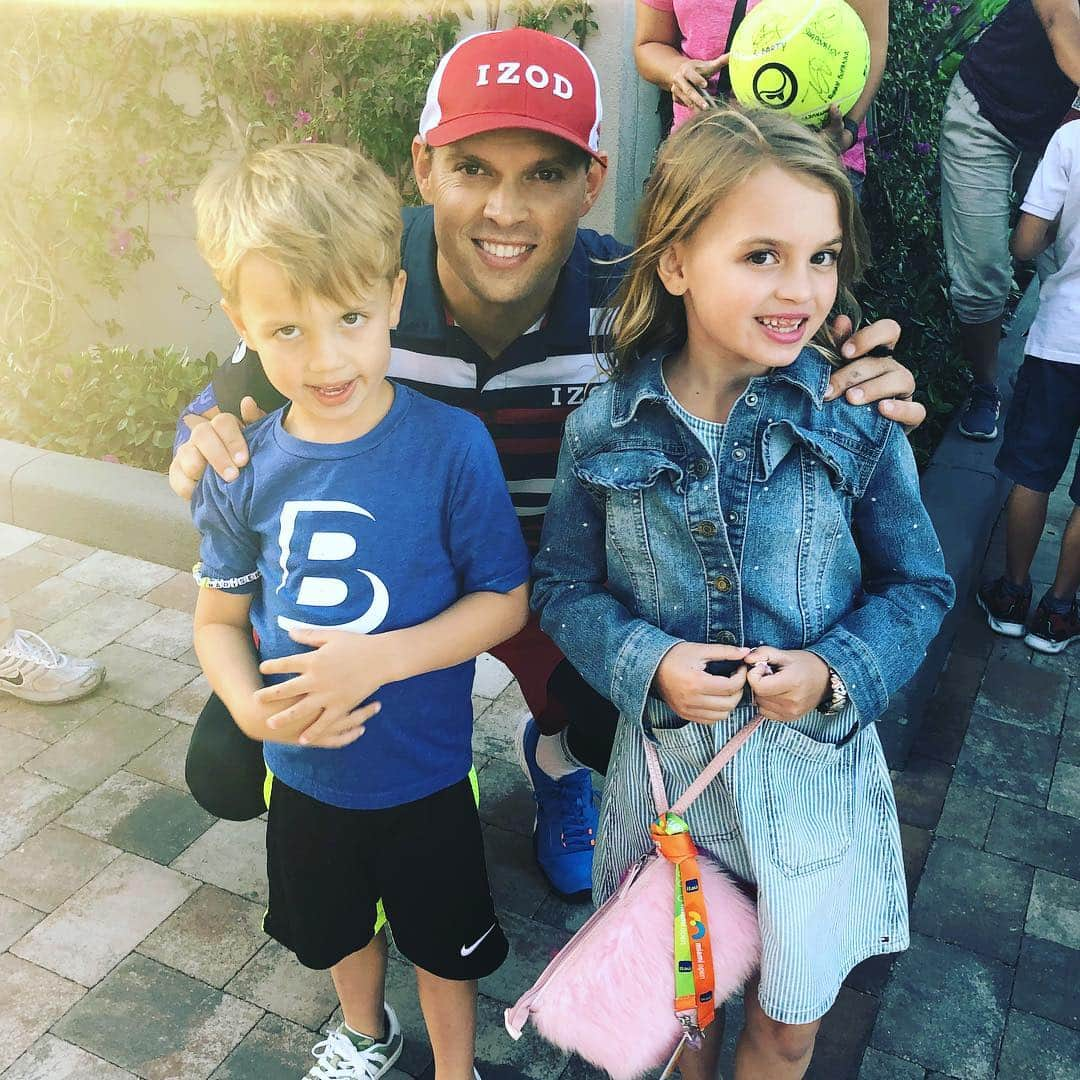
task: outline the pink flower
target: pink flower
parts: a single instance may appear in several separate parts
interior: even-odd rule
[[[294,127],[298,128],[310,124],[313,118],[311,114],[303,109],[299,109],[294,116]]]
[[[268,106],[275,106],[278,102],[278,97],[276,93],[273,89],[267,89],[264,93],[264,98]]]
[[[110,453],[103,455],[102,460],[107,462],[114,463],[120,463],[120,459],[115,455]]]
[[[139,166],[143,167],[149,164],[153,157],[148,152],[140,152],[136,158],[136,162]]]
[[[116,258],[120,257],[126,253],[130,247],[134,239],[133,234],[130,229],[125,228],[121,229],[118,228],[113,230],[110,236],[108,244],[108,252],[112,257]]]

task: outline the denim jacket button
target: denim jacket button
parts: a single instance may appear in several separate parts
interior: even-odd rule
[[[745,450],[741,448],[737,448],[732,451],[732,456],[735,460],[740,461],[744,460],[747,456]]]
[[[715,537],[718,531],[716,524],[711,521],[704,521],[696,524],[692,527],[691,531],[702,537],[709,538]]]
[[[705,459],[698,459],[691,467],[691,474],[698,478],[701,478],[707,475],[709,471],[709,462]]]
[[[734,511],[730,511],[727,516],[727,521],[732,524],[738,524],[740,519],[739,514]]]
[[[720,592],[726,592],[730,591],[732,587],[732,583],[729,578],[721,575],[715,579],[714,584],[715,589]]]
[[[717,644],[732,645],[736,644],[736,637],[731,631],[725,630],[713,635],[712,641]]]
[[[746,405],[750,407],[756,406],[759,397],[754,393],[749,393],[744,399]]]

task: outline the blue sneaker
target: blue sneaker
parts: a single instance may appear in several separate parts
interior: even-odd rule
[[[532,788],[536,805],[533,841],[537,862],[555,892],[568,901],[583,902],[591,898],[593,851],[599,816],[594,805],[590,770],[583,768],[555,781],[540,769],[535,759],[540,732],[531,715],[524,720],[516,735],[516,749],[519,763]]]
[[[995,386],[988,384],[974,383],[960,418],[958,429],[961,434],[969,439],[987,441],[995,439],[998,433],[997,422],[1000,411],[1000,396]]]

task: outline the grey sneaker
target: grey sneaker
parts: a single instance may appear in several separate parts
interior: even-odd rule
[[[311,1051],[317,1062],[305,1075],[304,1080],[377,1080],[388,1073],[402,1052],[403,1042],[400,1026],[392,1008],[387,1004],[385,1008],[387,1032],[384,1042],[376,1042],[370,1038],[355,1040],[344,1030],[344,1022],[328,1034],[326,1039],[316,1044]]]
[[[75,700],[91,693],[100,685],[105,676],[105,667],[98,660],[70,657],[56,650],[37,634],[20,628],[0,647],[0,690],[27,701],[42,703],[57,703]]]

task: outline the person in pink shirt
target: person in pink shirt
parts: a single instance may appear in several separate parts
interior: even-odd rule
[[[722,75],[725,70],[736,12],[739,20],[758,0],[637,0],[634,52],[636,66],[642,78],[673,94],[675,128],[700,109],[710,106],[702,91],[712,95],[729,93],[729,85]],[[887,56],[889,8],[888,0],[847,0],[866,26],[871,48],[870,70],[865,90],[844,118],[835,107],[825,132],[838,148],[850,173],[857,194],[861,194],[861,183],[867,169],[863,143],[866,133],[865,118],[881,80]]]

